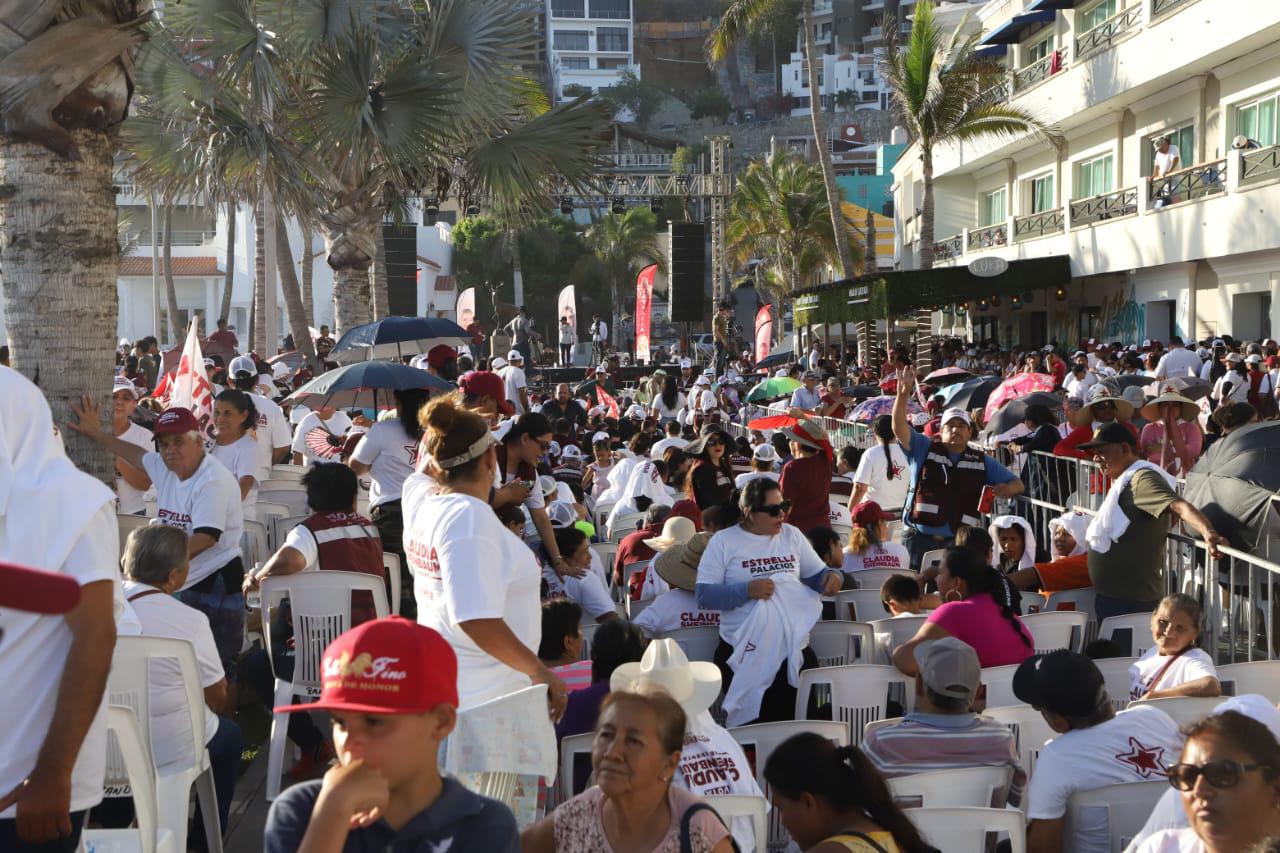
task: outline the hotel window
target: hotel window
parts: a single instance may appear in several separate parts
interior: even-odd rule
[[[1106,22],[1117,14],[1119,10],[1119,0],[1101,0],[1103,1],[1078,13],[1078,23],[1077,30],[1082,33],[1087,32]]]
[[[1042,213],[1055,208],[1054,193],[1054,177],[1052,173],[1029,179],[1030,206],[1031,213]]]
[[[1111,192],[1114,188],[1113,181],[1113,154],[1108,154],[1080,162],[1076,166],[1076,178],[1072,196],[1077,199],[1082,199]]]
[[[1280,136],[1277,132],[1277,115],[1280,111],[1277,107],[1280,94],[1272,94],[1264,98],[1237,107],[1236,116],[1236,129],[1238,134],[1256,141],[1264,147],[1275,145]]]
[[[980,195],[979,226],[986,227],[1003,223],[1007,217],[1007,191],[1002,187],[994,191]]]

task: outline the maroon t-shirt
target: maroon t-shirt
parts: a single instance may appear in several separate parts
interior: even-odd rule
[[[831,464],[823,452],[811,456],[794,458],[782,467],[780,483],[784,498],[792,504],[786,521],[806,533],[814,527],[830,527],[829,497],[832,472]]]

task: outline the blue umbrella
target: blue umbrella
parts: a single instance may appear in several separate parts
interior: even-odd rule
[[[793,360],[793,350],[780,350],[772,353],[764,359],[760,360],[756,365],[758,367],[769,367],[780,366]]]
[[[460,325],[448,319],[398,316],[390,316],[374,322],[354,327],[345,332],[329,355],[337,361],[351,361],[356,359],[397,358],[427,353],[438,344],[453,347],[469,344],[471,337]]]
[[[334,408],[390,409],[395,407],[394,391],[420,388],[435,393],[447,393],[457,390],[455,386],[423,370],[386,361],[368,361],[338,368],[313,379],[289,395],[286,402],[303,405],[311,409]]]

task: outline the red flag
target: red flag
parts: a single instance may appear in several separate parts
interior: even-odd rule
[[[606,415],[617,420],[620,416],[620,411],[619,406],[615,398],[608,393],[601,384],[597,383],[596,390],[599,404],[606,406]]]
[[[165,373],[161,378],[150,396],[156,399],[167,402],[167,398],[169,393],[169,387],[172,380],[172,373]]]
[[[212,386],[208,378],[197,333],[197,320],[192,319],[178,368],[170,384],[169,405],[186,407],[192,411],[201,426],[201,432],[209,443],[213,441],[213,405]]]
[[[654,279],[657,269],[657,264],[651,264],[640,271],[637,277],[636,288],[635,333],[635,356],[638,361],[642,360],[647,363],[651,359],[650,346],[652,294]]]
[[[772,332],[772,325],[771,304],[765,304],[758,309],[755,320],[756,338],[755,342],[756,358],[757,363],[768,357],[771,348]]]

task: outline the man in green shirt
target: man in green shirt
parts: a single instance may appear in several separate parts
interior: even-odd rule
[[[722,302],[718,307],[717,313],[713,320],[714,354],[714,368],[717,376],[722,375],[726,369],[728,354],[731,348],[730,331],[731,307],[728,303]]]
[[[1099,620],[1112,616],[1153,611],[1167,590],[1163,573],[1166,538],[1175,516],[1203,537],[1213,558],[1219,557],[1218,545],[1227,543],[1199,510],[1177,495],[1165,473],[1139,457],[1135,437],[1123,424],[1113,422],[1097,429],[1092,440],[1080,445],[1105,472],[1111,482],[1110,491],[1088,533],[1088,570],[1096,595],[1095,613]]]

